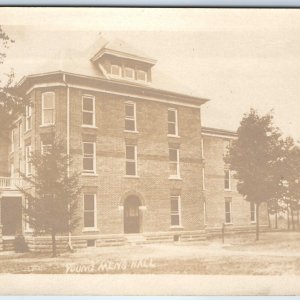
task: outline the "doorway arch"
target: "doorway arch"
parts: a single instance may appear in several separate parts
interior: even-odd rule
[[[140,233],[141,229],[141,215],[139,207],[140,207],[141,203],[141,201],[138,196],[134,195],[129,195],[124,201],[124,232],[125,234],[136,233]]]

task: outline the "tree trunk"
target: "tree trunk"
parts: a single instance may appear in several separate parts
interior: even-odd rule
[[[275,218],[275,228],[278,229],[278,214],[277,209],[276,207]]]
[[[56,257],[57,256],[56,247],[56,234],[54,230],[52,230],[52,235],[51,233],[52,237],[52,257]]]
[[[295,229],[294,213],[294,210],[292,206],[291,207],[291,213],[292,227],[293,232]]]
[[[287,204],[287,220],[288,230],[290,230],[290,219],[289,208],[289,204]]]
[[[259,207],[260,203],[257,203],[256,208],[256,239],[258,242],[259,238]]]
[[[297,210],[297,228],[299,228],[299,207]]]
[[[268,223],[269,229],[272,229],[270,217],[270,213],[268,208]]]

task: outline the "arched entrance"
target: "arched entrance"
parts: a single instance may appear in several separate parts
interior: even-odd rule
[[[139,198],[137,196],[133,195],[127,197],[124,202],[124,233],[139,233],[141,228],[141,217],[139,207],[141,203]]]

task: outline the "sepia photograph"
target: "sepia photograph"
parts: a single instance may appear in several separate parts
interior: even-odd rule
[[[299,295],[300,252],[300,11],[296,9],[115,8],[85,7],[0,7],[0,288],[3,294],[93,295]]]

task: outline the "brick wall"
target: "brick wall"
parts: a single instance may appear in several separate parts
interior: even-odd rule
[[[97,222],[100,233],[123,233],[123,210],[119,208],[123,205],[124,195],[137,194],[146,208],[142,213],[143,222],[142,226],[144,232],[170,230],[170,194],[173,189],[181,189],[182,213],[182,224],[185,230],[199,229],[203,227],[201,188],[201,177],[200,128],[200,116],[199,109],[178,106],[179,130],[180,138],[167,138],[167,110],[170,105],[140,100],[136,100],[137,120],[137,133],[124,132],[124,102],[129,99],[98,93],[92,93],[96,98],[96,128],[81,128],[81,99],[82,95],[90,92],[72,88],[70,95],[71,101],[71,152],[74,158],[74,170],[82,170],[82,140],[87,138],[96,140],[97,158],[97,177],[82,176],[81,181],[85,190],[95,192],[97,197],[98,218]],[[125,178],[125,140],[137,145],[138,161],[138,172],[139,178]],[[168,144],[174,142],[178,143],[180,148],[182,180],[169,180],[169,171]]]
[[[232,226],[251,226],[250,213],[250,203],[244,200],[242,196],[236,191],[236,180],[231,176],[231,191],[225,191],[224,186],[224,174],[225,164],[223,158],[226,151],[226,148],[230,139],[224,137],[210,136],[205,135],[203,138],[205,167],[205,192],[204,190],[206,201],[206,219],[207,227],[220,227],[225,221],[225,197],[229,197],[232,198]],[[262,205],[260,209],[260,224],[263,225],[267,224],[267,214],[266,205]]]

